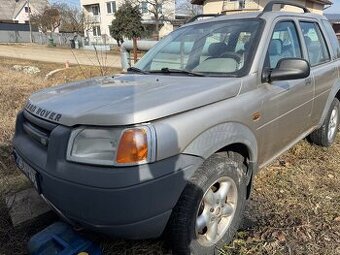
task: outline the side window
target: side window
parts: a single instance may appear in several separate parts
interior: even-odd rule
[[[324,38],[320,29],[320,28],[317,23],[311,22],[300,22],[300,24],[304,37],[309,57],[309,59],[311,66],[314,66],[330,61],[330,55]]]
[[[335,57],[338,58],[340,58],[340,47],[338,39],[335,34],[334,30],[329,21],[326,20],[322,20],[323,24],[325,28],[331,43]]]
[[[284,21],[276,24],[270,43],[267,54],[267,57],[265,67],[270,69],[276,68],[278,63],[281,59],[288,58],[302,58],[302,53],[297,31],[294,22],[290,21]]]

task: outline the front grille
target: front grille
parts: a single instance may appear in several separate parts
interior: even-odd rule
[[[57,124],[56,124],[46,121],[34,116],[25,110],[23,113],[24,118],[23,127],[23,128],[27,135],[37,142],[43,145],[43,146],[47,146],[49,142],[49,140],[50,134],[55,127],[57,127]]]

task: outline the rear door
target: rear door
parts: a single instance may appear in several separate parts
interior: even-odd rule
[[[326,39],[325,34],[322,30],[318,22],[314,21],[304,20],[300,20],[299,24],[303,35],[303,40],[306,47],[307,53],[307,57],[310,63],[311,67],[311,72],[315,89],[313,110],[312,111],[312,116],[311,120],[313,125],[317,125],[320,121],[322,113],[324,109],[331,89],[335,82],[338,75],[337,65],[334,56],[332,58],[331,53],[332,53]]]

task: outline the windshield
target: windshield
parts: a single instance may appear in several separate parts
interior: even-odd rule
[[[261,19],[246,19],[244,20],[227,20],[212,22],[208,22],[187,26],[174,31],[161,41],[144,56],[135,66],[142,71],[149,72],[192,74],[200,74],[210,76],[242,76],[249,72],[252,60],[259,37],[261,24]]]

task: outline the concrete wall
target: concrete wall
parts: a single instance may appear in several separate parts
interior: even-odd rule
[[[29,31],[12,31],[0,30],[0,43],[30,43],[30,35]],[[66,46],[70,45],[70,39],[73,39],[74,34],[70,33],[65,33],[63,34],[53,34],[54,43],[58,44],[56,45]],[[50,36],[39,32],[33,32],[33,41],[34,43],[43,44],[48,44]]]

